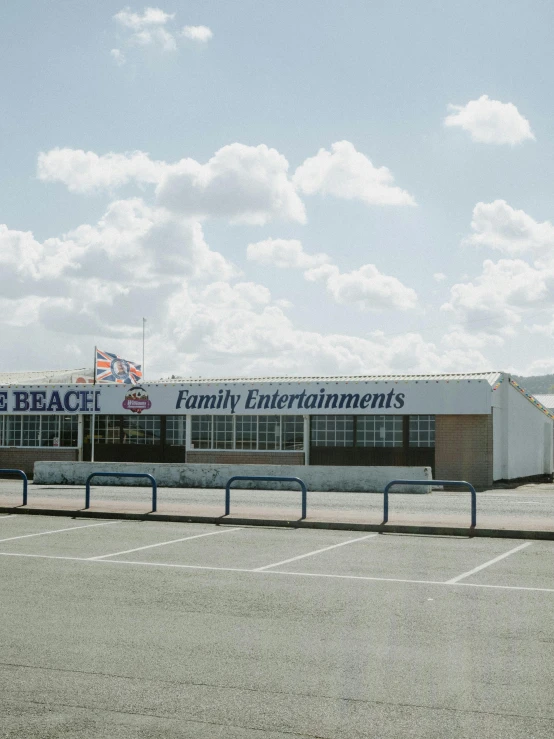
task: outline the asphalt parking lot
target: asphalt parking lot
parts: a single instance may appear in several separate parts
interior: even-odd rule
[[[309,530],[16,515],[0,516],[0,587],[2,606],[0,625],[0,737],[224,737],[254,739],[374,737],[551,738],[554,733],[554,542],[409,536],[341,531]]]

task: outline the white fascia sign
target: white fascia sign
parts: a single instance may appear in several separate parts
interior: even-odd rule
[[[288,382],[252,382],[155,384],[145,383],[139,386],[118,384],[76,385],[8,386],[0,387],[0,414],[67,414],[206,415],[323,415],[328,414],[373,415],[449,414],[458,415],[491,413],[492,387],[486,380],[378,381],[304,381],[292,380]]]

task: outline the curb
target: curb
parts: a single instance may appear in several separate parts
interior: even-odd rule
[[[340,522],[272,519],[261,519],[203,516],[192,516],[173,514],[149,513],[130,513],[110,511],[93,511],[81,509],[52,509],[12,507],[0,506],[0,513],[32,515],[65,516],[75,518],[92,518],[166,522],[197,523],[218,525],[251,526],[337,530],[425,535],[468,537],[550,540],[554,540],[554,531],[541,530],[501,529],[393,524],[371,524]]]

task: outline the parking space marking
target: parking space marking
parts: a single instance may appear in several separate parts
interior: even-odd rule
[[[446,584],[455,584],[464,579],[496,563],[531,545],[534,542],[526,542],[476,567],[471,570],[464,573],[447,581]]]
[[[34,537],[58,533],[62,533],[68,531],[72,531],[78,529],[100,526],[112,525],[114,524],[121,523],[121,521],[110,521],[108,522],[70,527],[65,528],[61,529],[23,535],[0,539],[0,543],[14,540],[19,539]]]
[[[510,590],[532,591],[545,592],[550,592],[554,593],[554,588],[543,588],[531,586],[512,586],[482,583],[460,582],[453,585],[460,586],[479,588],[499,589]]]
[[[241,527],[234,527],[236,528],[231,528],[194,535],[157,543],[118,552],[86,558],[89,560],[101,560],[105,558],[113,557],[157,547],[204,537],[228,533],[235,531],[241,530]]]
[[[8,514],[0,516],[0,520],[2,520],[6,518],[13,518],[17,515],[15,514]]]
[[[252,571],[256,572],[260,572],[295,561],[309,557],[337,548],[378,536],[379,534],[375,533],[369,535],[352,539],[304,554],[271,564],[256,568]]]
[[[59,560],[80,561],[84,562],[88,561],[87,558],[83,558],[72,556],[48,555],[35,554],[27,553],[20,553],[0,552],[0,556],[13,557],[33,558],[46,559]]]
[[[125,565],[149,567],[157,567],[186,570],[242,573],[256,575],[265,575],[347,580],[352,581],[381,582],[424,585],[433,585],[445,587],[459,587],[491,589],[501,589],[509,591],[520,591],[554,593],[554,588],[531,587],[459,582],[455,583],[448,581],[435,581],[367,576],[283,571],[222,567],[139,561],[101,559],[94,560],[70,556],[62,556],[0,552],[0,556],[44,559],[49,560],[62,560],[98,564]]]
[[[483,584],[467,583],[452,583],[449,581],[433,581],[367,576],[334,574],[279,571],[270,570],[261,574],[270,574],[292,576],[296,576],[352,580],[387,582],[447,586],[457,586],[489,588],[500,588],[508,590],[522,590],[543,592],[554,593],[554,588],[527,587],[517,586],[504,586]]]

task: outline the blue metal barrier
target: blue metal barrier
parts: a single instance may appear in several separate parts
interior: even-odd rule
[[[230,489],[231,483],[238,480],[247,481],[289,482],[295,482],[300,485],[302,492],[302,514],[301,519],[305,519],[307,514],[307,489],[305,484],[300,478],[294,477],[266,476],[233,476],[228,481],[226,485],[225,506],[225,516],[229,515],[230,511]]]
[[[23,481],[23,500],[22,504],[23,506],[27,505],[27,500],[28,480],[27,476],[24,471],[17,469],[0,469],[0,474],[9,473],[16,474],[20,476]]]
[[[156,512],[157,508],[157,484],[155,478],[151,475],[147,473],[133,473],[111,472],[94,472],[87,477],[86,484],[86,488],[85,509],[90,508],[90,483],[91,479],[98,476],[105,477],[123,477],[148,478],[152,485],[152,512]]]
[[[469,483],[465,481],[437,480],[393,480],[387,484],[384,490],[384,512],[383,523],[388,523],[388,501],[389,489],[394,485],[418,485],[449,486],[464,487],[468,488],[471,494],[471,527],[476,528],[476,492],[473,486]]]

